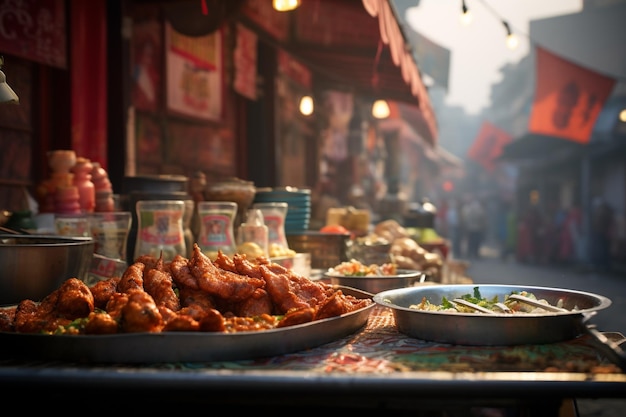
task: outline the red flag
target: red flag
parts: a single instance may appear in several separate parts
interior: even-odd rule
[[[585,144],[589,142],[595,121],[615,83],[614,79],[584,68],[552,54],[537,46],[536,61],[537,74],[536,79],[535,97],[529,121],[529,132],[558,137]]]
[[[472,145],[468,151],[468,157],[480,164],[488,171],[493,171],[495,159],[501,155],[503,147],[507,144],[511,142],[512,138],[507,132],[486,121],[484,121],[478,134]]]

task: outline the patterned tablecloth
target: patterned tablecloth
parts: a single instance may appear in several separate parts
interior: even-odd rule
[[[185,369],[287,370],[332,373],[388,373],[414,371],[485,372],[577,372],[597,374],[622,373],[620,369],[602,356],[594,346],[590,337],[584,335],[575,339],[552,344],[508,346],[461,346],[429,342],[403,335],[396,330],[392,313],[389,309],[378,306],[371,313],[367,326],[360,332],[325,345],[312,349],[295,353],[260,359],[209,363],[187,363],[155,365]],[[620,333],[604,333],[608,337],[616,342],[625,341]]]
[[[97,364],[0,358],[0,389],[4,394],[18,393],[26,388],[51,397],[69,392],[84,398],[79,392],[109,392],[108,397],[150,395],[160,400],[152,406],[157,410],[164,405],[192,401],[212,406],[219,402],[227,405],[274,412],[278,407],[295,412],[305,406],[322,413],[320,403],[332,408],[359,409],[370,407],[376,416],[382,410],[406,407],[412,410],[427,406],[436,411],[447,407],[482,406],[523,407],[548,415],[557,415],[562,400],[573,397],[596,398],[624,398],[626,394],[626,375],[595,348],[591,337],[585,335],[575,339],[552,344],[497,347],[448,345],[420,340],[401,334],[396,330],[391,310],[375,305],[365,327],[353,334],[318,347],[293,353],[264,358],[234,361],[126,364]],[[621,342],[625,339],[620,333],[605,333],[612,341]],[[549,392],[551,414],[546,414],[546,397]],[[425,414],[410,414],[419,417]]]
[[[361,375],[366,374],[392,374],[400,372],[485,372],[549,372],[584,373],[593,375],[614,374],[626,377],[619,368],[608,360],[597,348],[590,336],[584,335],[574,339],[556,343],[509,346],[463,346],[424,341],[398,333],[391,310],[377,305],[372,311],[365,327],[356,333],[318,347],[294,353],[265,358],[233,361],[181,363],[113,364],[98,364],[105,369],[140,369],[194,371],[202,370],[273,371],[283,370]],[[37,362],[20,359],[0,359],[0,372],[3,366],[67,367],[86,368],[95,364],[56,362]],[[626,340],[621,333],[603,333],[617,344]]]

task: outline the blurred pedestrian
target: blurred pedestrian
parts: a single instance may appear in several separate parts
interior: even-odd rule
[[[545,246],[545,218],[544,213],[539,203],[538,193],[532,193],[530,204],[523,215],[519,229],[518,256],[518,260],[522,262],[539,263],[543,260],[543,250]]]
[[[560,232],[559,260],[564,263],[577,263],[581,258],[581,251],[582,241],[581,237],[582,231],[582,215],[579,206],[575,204],[567,210],[563,225]]]
[[[467,234],[467,254],[469,259],[478,259],[480,256],[480,249],[483,243],[486,224],[486,213],[484,208],[480,202],[474,197],[468,204],[463,207],[462,211],[462,215],[464,227]]]
[[[446,219],[448,234],[448,238],[450,239],[452,252],[453,257],[458,259],[463,257],[462,246],[462,238],[463,232],[460,212],[461,208],[460,203],[458,199],[452,199],[449,204],[446,213]]]
[[[500,255],[501,259],[506,260],[512,255],[516,254],[517,237],[518,229],[516,212],[510,202],[504,202],[500,215],[499,228],[499,235],[501,248]]]
[[[609,271],[611,268],[611,254],[610,252],[611,240],[614,224],[614,214],[610,205],[602,197],[596,197],[593,202],[591,221],[591,256],[592,266],[597,269],[603,271]]]

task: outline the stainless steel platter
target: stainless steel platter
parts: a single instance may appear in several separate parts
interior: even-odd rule
[[[550,343],[572,339],[588,331],[585,322],[595,313],[612,305],[610,299],[601,295],[579,291],[544,287],[486,284],[473,284],[471,285],[442,285],[394,289],[377,293],[374,297],[374,302],[392,309],[398,331],[413,337],[425,340],[462,345],[509,345]],[[514,291],[528,291],[554,305],[562,298],[564,308],[576,311],[558,312],[539,314],[512,314],[500,313],[492,315],[477,313],[469,313],[417,310],[408,306],[420,303],[424,297],[434,304],[441,304],[443,296],[450,300],[472,293],[476,286],[479,290],[482,296],[486,298],[499,297],[500,301],[504,301],[504,296]]]
[[[399,269],[396,274],[392,275],[360,276],[349,276],[340,274],[329,270],[324,273],[324,277],[329,278],[332,284],[346,286],[359,289],[374,294],[387,290],[399,288],[409,287],[421,282],[425,282],[427,277],[422,271]]]
[[[323,345],[354,333],[366,325],[370,313],[375,304],[344,315],[279,329],[233,333],[167,332],[161,333],[136,333],[109,335],[43,335],[0,332],[0,354],[4,357],[26,357],[30,359],[61,360],[76,362],[101,363],[151,363],[174,362],[204,362],[251,359],[291,353]],[[371,294],[356,289],[345,287],[338,287],[344,294],[353,295],[358,298],[371,298]]]

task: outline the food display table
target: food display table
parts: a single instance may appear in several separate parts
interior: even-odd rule
[[[0,347],[0,390],[5,398],[27,392],[34,401],[28,406],[49,409],[51,401],[59,402],[66,398],[77,404],[112,410],[160,411],[167,407],[205,406],[208,413],[217,409],[281,413],[326,412],[354,412],[358,415],[378,415],[382,412],[400,415],[470,415],[468,410],[478,407],[524,410],[521,415],[557,416],[564,401],[573,398],[626,398],[626,374],[603,357],[586,336],[555,344],[497,347],[448,345],[414,339],[396,331],[391,310],[376,305],[364,327],[351,335],[315,348],[273,357],[210,363],[171,363],[119,364],[69,363],[65,361],[37,361],[7,357]],[[613,340],[620,343],[624,338],[620,333],[604,333]]]

